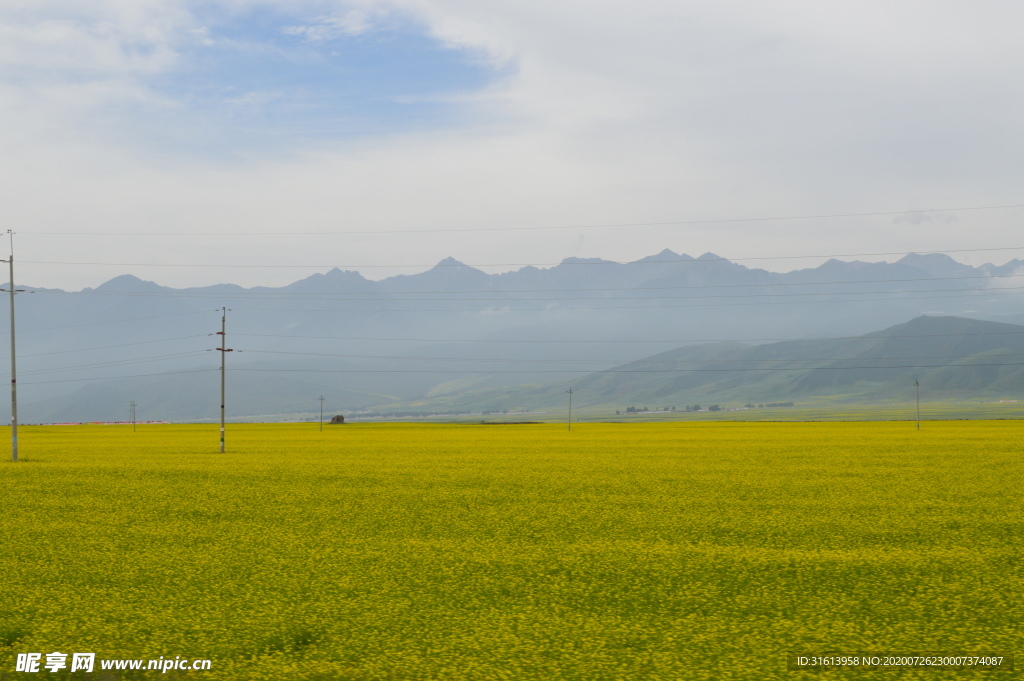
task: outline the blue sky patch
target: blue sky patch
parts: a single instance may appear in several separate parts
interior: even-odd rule
[[[206,13],[200,18],[204,26],[181,50],[178,68],[152,84],[159,93],[184,105],[164,125],[171,137],[183,142],[193,135],[206,138],[212,133],[217,146],[292,143],[303,139],[344,138],[435,128],[457,124],[461,113],[450,97],[480,90],[504,73],[469,50],[452,49],[429,36],[422,26],[393,15],[365,19],[355,16],[295,16],[264,7],[244,14]],[[208,149],[212,140],[194,139]]]

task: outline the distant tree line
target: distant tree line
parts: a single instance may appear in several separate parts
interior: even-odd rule
[[[786,402],[781,402],[759,403],[755,405],[754,403],[748,403],[743,406],[747,409],[762,408],[791,407],[795,406],[793,402],[790,401]],[[688,412],[710,411],[714,413],[723,409],[720,404],[713,404],[705,408],[698,404],[684,406],[681,411]],[[646,406],[629,406],[624,411],[620,410],[616,410],[615,415],[645,413],[653,411]],[[655,409],[654,411],[676,412],[677,408],[674,406],[667,406],[661,409]]]
[[[630,406],[625,409],[626,414],[648,412],[652,410],[645,406],[642,407]],[[676,408],[673,404],[672,406],[667,406],[660,409],[656,408],[653,411],[676,412]],[[617,410],[615,414],[622,414],[622,410]]]
[[[394,418],[417,417],[466,415],[470,412],[463,410],[450,410],[448,411],[394,411],[380,412],[372,411],[358,412],[350,414],[348,418],[353,419]],[[492,413],[490,412],[481,412],[484,413]]]
[[[646,406],[639,407],[635,406],[629,406],[624,411],[616,410],[617,415],[625,414],[644,413],[653,411]],[[685,405],[682,411],[689,412],[698,412],[704,410],[700,404]],[[661,409],[655,409],[654,411],[677,412],[677,407],[673,405],[667,406]],[[707,411],[718,411],[722,409],[720,405],[715,404],[707,407]]]

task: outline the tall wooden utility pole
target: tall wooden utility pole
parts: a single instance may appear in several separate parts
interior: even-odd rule
[[[9,266],[9,286],[8,290],[10,299],[10,348],[11,370],[11,402],[12,462],[18,462],[18,429],[16,379],[15,316],[15,294],[24,290],[16,289],[14,282],[13,230],[6,230],[10,237],[10,256],[8,260]]]
[[[226,353],[234,350],[226,347],[226,307],[222,307],[222,330],[216,334],[221,336],[221,347],[216,349],[221,352],[221,388],[220,411],[220,453],[225,453],[225,393],[226,381],[225,377],[226,373]]]
[[[318,399],[320,403],[320,415],[319,428],[322,433],[323,427],[323,404],[325,399],[322,394]]]
[[[569,396],[569,402],[568,425],[568,430],[571,431],[571,421],[572,399],[573,391],[571,387],[567,392]]]
[[[920,430],[920,413],[919,390],[919,383],[918,379],[915,379],[915,394],[917,417],[917,430]]]

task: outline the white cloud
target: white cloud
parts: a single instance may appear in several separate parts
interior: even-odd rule
[[[911,206],[951,207],[1020,203],[1023,97],[1011,84],[1024,80],[1024,46],[1015,35],[1024,7],[1008,2],[868,2],[846,5],[795,0],[765,2],[643,1],[400,0],[349,2],[232,2],[224,7],[270,6],[317,19],[289,22],[290,32],[313,43],[366,33],[390,17],[410,17],[439,41],[506,68],[506,75],[474,95],[459,97],[464,127],[343,141],[318,140],[315,148],[296,148],[286,157],[254,147],[225,160],[156,156],[139,141],[169,134],[159,127],[122,135],[121,130],[144,125],[125,113],[128,103],[187,116],[186,106],[151,87],[155,77],[175,70],[185,45],[212,39],[184,1],[129,0],[84,3],[38,0],[32,3],[0,2],[0,142],[6,161],[0,172],[0,197],[38,260],[80,257],[137,262],[153,259],[311,262],[323,256],[335,264],[425,264],[450,254],[470,263],[552,262],[570,254],[625,258],[672,250],[740,255],[896,251],[1010,245],[1020,211],[959,213],[955,224],[938,215],[904,219],[894,230],[892,218],[723,224],[585,232],[587,253],[577,253],[579,232],[324,238],[311,254],[308,239],[251,238],[224,251],[225,239],[198,250],[195,240],[62,240],[43,249],[28,233],[36,231],[246,231],[537,226],[879,211]],[[210,279],[286,280],[299,272],[156,272],[145,276],[178,283]],[[34,284],[95,285],[100,273],[88,269],[38,267]],[[235,104],[258,104],[267,93],[238,94]]]
[[[66,3],[41,0],[30,5],[13,7],[8,3],[0,3],[0,67],[26,69],[33,73],[46,74],[53,79],[64,77],[99,77],[120,74],[151,74],[166,69],[175,58],[175,43],[181,39],[182,30],[188,27],[190,17],[174,2],[149,2],[142,0],[135,5],[99,1],[70,6]]]

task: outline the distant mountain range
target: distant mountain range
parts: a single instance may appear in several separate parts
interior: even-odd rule
[[[903,370],[927,372],[937,381],[950,370],[949,390],[1002,391],[1001,379],[974,368],[942,368],[975,357],[962,346],[944,350],[925,339],[916,351],[883,344],[870,333],[919,318],[966,317],[956,322],[913,321],[917,324],[1015,323],[1024,321],[1020,282],[1024,271],[1021,261],[971,267],[939,254],[909,255],[894,263],[829,261],[815,268],[779,273],[744,266],[708,253],[696,258],[667,251],[630,263],[571,258],[552,268],[525,267],[513,272],[491,275],[448,258],[426,272],[371,281],[356,272],[333,270],[279,288],[224,285],[176,290],[126,275],[80,293],[38,288],[36,294],[18,297],[19,396],[23,422],[123,419],[130,401],[137,401],[141,418],[172,420],[216,418],[219,402],[217,336],[222,305],[228,307],[229,413],[235,417],[310,413],[323,393],[329,411],[389,408],[428,411],[534,402],[541,407],[547,390],[560,391],[568,379],[579,387],[581,404],[611,404],[626,401],[772,400],[822,391],[874,399],[885,394],[887,380]],[[897,357],[921,358],[930,351],[935,365],[905,367]],[[1015,352],[1012,345],[977,352]]]

